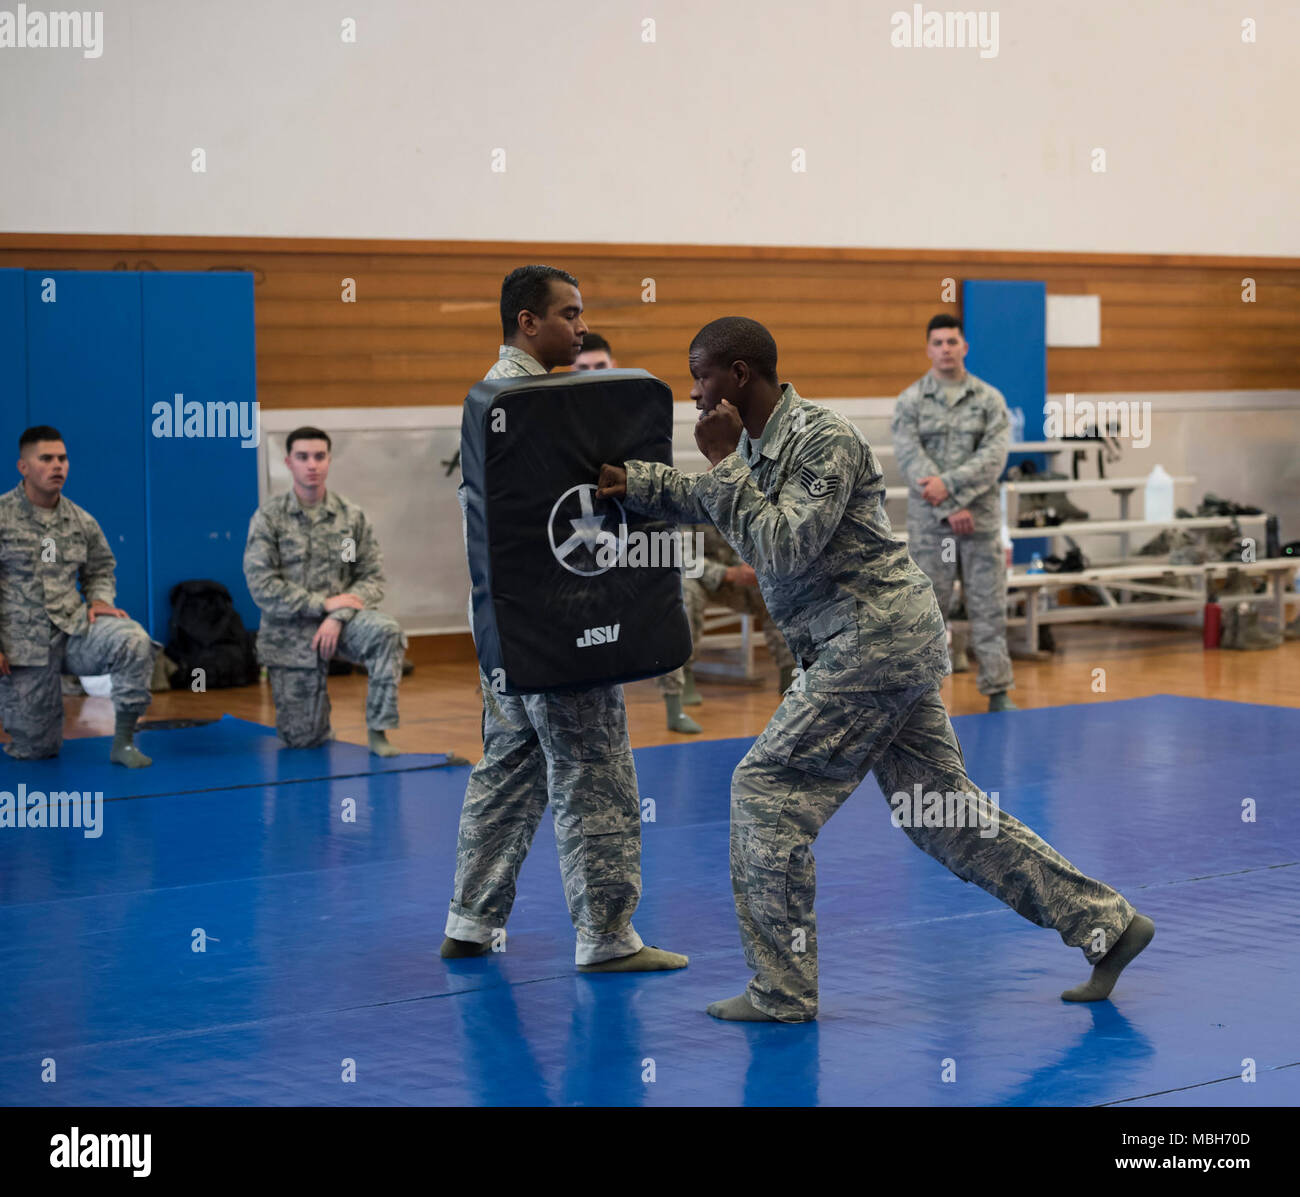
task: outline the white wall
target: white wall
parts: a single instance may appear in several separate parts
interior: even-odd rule
[[[1300,460],[1295,449],[1300,440],[1300,391],[1183,392],[1079,394],[1076,400],[1144,405],[1142,445],[1120,437],[1120,460],[1106,467],[1106,477],[1145,477],[1159,463],[1170,475],[1193,476],[1196,482],[1175,487],[1175,506],[1195,511],[1207,492],[1278,516],[1281,543],[1300,538]],[[1071,500],[1096,520],[1119,519],[1119,500],[1112,491],[1085,489],[1068,492]],[[1119,558],[1118,536],[1078,536],[1082,551],[1095,563]],[[869,439],[879,444],[891,444],[888,419],[876,417],[857,421]],[[1090,450],[1080,468],[1080,478],[1097,479],[1096,450]],[[889,484],[903,483],[894,458],[886,455],[881,461]],[[1072,475],[1072,455],[1065,452],[1055,459],[1055,470]],[[889,512],[898,527],[904,526],[906,502],[890,505]],[[1140,489],[1132,496],[1130,518],[1142,518],[1143,499]],[[1263,526],[1244,527],[1242,533],[1260,538],[1259,557],[1264,555]],[[1131,552],[1154,537],[1154,532],[1132,534]],[[1049,400],[1065,402],[1063,394],[1049,393]]]
[[[290,479],[282,463],[285,434],[305,423],[324,428],[333,438],[334,460],[328,485],[361,504],[374,524],[384,553],[388,586],[384,607],[411,633],[464,631],[470,584],[463,542],[462,519],[455,494],[460,472],[443,469],[459,443],[461,409],[444,405],[415,408],[273,409],[261,412],[264,435],[259,458],[261,500],[288,487]],[[1300,391],[1078,395],[1077,400],[1151,403],[1142,425],[1150,431],[1150,444],[1140,449],[1125,441],[1121,461],[1107,469],[1107,477],[1145,476],[1159,461],[1171,475],[1196,475],[1196,484],[1177,488],[1176,503],[1194,510],[1206,491],[1279,515],[1282,542],[1300,538],[1300,463],[1294,451],[1300,408]],[[860,398],[822,401],[858,424],[878,453],[888,486],[905,484],[892,451],[890,420],[895,398]],[[680,401],[674,409],[674,462],[688,473],[707,468],[693,441],[694,406]],[[1112,491],[1075,490],[1069,497],[1095,519],[1116,519],[1119,505]],[[1084,552],[1097,563],[1116,556],[1117,537],[1079,537]],[[889,502],[888,512],[895,529],[906,529],[906,499]],[[1080,476],[1096,478],[1095,454],[1090,454]],[[1057,469],[1070,474],[1070,458],[1058,457]],[[1132,517],[1141,515],[1141,493],[1134,495]],[[1133,551],[1151,537],[1140,533],[1133,535]]]
[[[898,0],[745,0],[606,0],[581,6],[534,0],[340,0],[108,0],[101,57],[88,59],[75,49],[0,49],[0,231],[869,246],[1300,255],[1300,224],[1295,219],[1298,6],[1290,0],[1087,0],[1009,0],[998,5],[998,55],[967,49],[891,47],[891,13],[913,7]],[[342,44],[340,20],[357,18],[358,44]],[[1242,44],[1242,18],[1258,21],[1258,43]],[[207,150],[207,173],[191,172],[192,148]],[[1107,173],[1090,171],[1092,148],[1106,150]],[[806,150],[807,173],[791,172],[794,148]],[[489,169],[494,148],[507,150],[505,173]],[[642,19],[655,20],[655,42],[642,42]]]

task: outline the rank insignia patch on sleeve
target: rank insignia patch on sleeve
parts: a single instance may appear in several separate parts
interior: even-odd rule
[[[835,491],[839,480],[838,475],[828,475],[819,478],[815,475],[810,467],[804,466],[799,473],[799,480],[812,498],[817,499],[829,496]]]

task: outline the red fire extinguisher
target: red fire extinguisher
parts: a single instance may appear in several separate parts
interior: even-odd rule
[[[1219,647],[1220,641],[1221,617],[1221,608],[1218,602],[1207,602],[1204,609],[1203,632],[1203,645],[1205,649],[1214,649]]]

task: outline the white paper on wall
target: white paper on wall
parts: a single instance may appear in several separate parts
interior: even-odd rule
[[[1100,296],[1094,295],[1069,296],[1047,294],[1046,299],[1046,343],[1048,347],[1097,347],[1101,345],[1100,326]]]

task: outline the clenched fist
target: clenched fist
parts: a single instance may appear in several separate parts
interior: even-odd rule
[[[598,480],[597,497],[618,499],[626,496],[627,473],[625,469],[608,464],[602,464]]]
[[[739,412],[729,401],[723,400],[712,411],[701,415],[695,426],[695,440],[700,450],[713,467],[736,450],[743,427]]]

